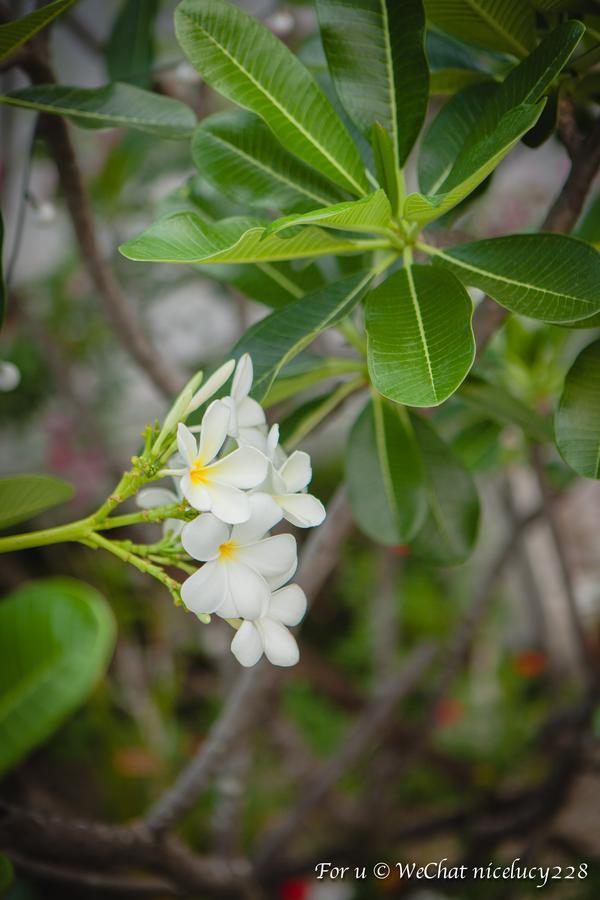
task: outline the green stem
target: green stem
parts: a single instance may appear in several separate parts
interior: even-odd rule
[[[171,505],[146,509],[139,512],[117,516],[113,516],[95,524],[95,530],[101,531],[143,523],[155,522],[161,522],[169,518],[183,518],[188,506],[184,502]]]
[[[101,548],[111,553],[126,563],[132,565],[140,571],[150,575],[167,587],[177,604],[181,602],[179,593],[180,587],[180,583],[166,574],[161,567],[141,558],[123,547],[118,543],[111,541],[99,534],[94,533],[90,538],[90,542],[93,546]]]
[[[77,542],[88,537],[91,533],[93,528],[93,518],[88,518],[69,523],[61,526],[20,534],[7,536],[0,538],[0,553],[15,551],[64,542]]]

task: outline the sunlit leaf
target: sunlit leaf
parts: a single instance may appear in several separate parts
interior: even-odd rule
[[[526,0],[424,0],[428,19],[442,30],[470,42],[497,50],[511,53],[519,57],[525,56],[535,43],[535,19],[533,9]]]
[[[307,225],[314,224],[324,228],[331,228],[360,233],[372,233],[385,232],[390,225],[391,217],[391,208],[386,193],[381,189],[366,197],[358,200],[341,203],[315,210],[303,214],[291,215],[275,220],[269,228],[269,233],[275,234],[297,225]]]

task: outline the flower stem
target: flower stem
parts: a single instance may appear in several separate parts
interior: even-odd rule
[[[111,541],[99,534],[95,533],[89,537],[90,545],[101,548],[111,553],[125,562],[133,566],[142,572],[150,575],[167,587],[177,605],[181,604],[181,599],[179,593],[180,587],[180,583],[166,574],[161,567],[141,558],[116,542]]]
[[[93,521],[92,516],[84,519],[51,528],[20,534],[7,536],[0,538],[0,553],[21,550],[63,542],[77,542],[87,538],[91,534],[93,527]]]

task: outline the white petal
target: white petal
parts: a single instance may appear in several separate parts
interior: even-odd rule
[[[199,445],[198,455],[205,466],[217,455],[226,438],[230,415],[230,409],[218,399],[211,403],[203,417]]]
[[[242,666],[249,667],[253,666],[259,661],[263,654],[262,640],[258,631],[252,622],[244,621],[231,642],[231,651]]]
[[[272,591],[275,591],[287,583],[295,573],[297,568],[297,560],[296,558],[288,569],[280,574],[273,576],[267,578]]]
[[[231,539],[242,545],[259,541],[282,517],[281,507],[266,493],[255,493],[248,496],[250,507],[250,518],[242,524],[234,526]]]
[[[201,484],[194,484],[191,480],[189,474],[185,474],[181,479],[180,485],[182,493],[185,498],[194,509],[201,511],[208,511],[211,507],[211,499],[205,487]]]
[[[185,522],[177,519],[166,519],[162,525],[162,530],[164,537],[169,534],[173,537],[179,537],[185,525]]]
[[[294,570],[297,563],[297,550],[295,538],[287,533],[267,538],[261,541],[241,547],[237,550],[236,558],[248,565],[267,578],[272,578],[289,571],[292,566]]]
[[[266,419],[265,412],[260,404],[255,400],[249,397],[244,397],[237,405],[237,416],[239,428],[244,427],[250,428],[266,424]]]
[[[262,453],[266,455],[267,451],[266,436],[266,425],[252,427],[239,427],[236,439],[239,446],[250,446],[257,449]]]
[[[244,489],[249,489],[255,487],[263,481],[267,473],[268,462],[265,456],[259,451],[251,447],[241,447],[219,460],[207,468],[207,475],[210,479]]]
[[[189,429],[182,423],[179,423],[177,433],[177,443],[180,454],[188,466],[192,465],[197,457],[197,446],[196,441]]]
[[[264,578],[255,571],[236,559],[219,564],[226,570],[230,596],[237,610],[237,615],[243,618],[255,620],[267,609],[271,594],[270,588]]]
[[[219,562],[208,562],[183,582],[181,589],[181,597],[185,605],[192,611],[196,613],[213,613],[220,608],[227,594],[228,586],[224,568]]]
[[[199,389],[193,397],[188,408],[188,415],[199,407],[210,398],[223,386],[230,376],[235,366],[235,360],[229,360],[213,373]]]
[[[249,394],[252,385],[253,375],[253,367],[250,355],[246,353],[238,361],[234,377],[231,391],[231,395],[236,403],[239,404],[243,398]]]
[[[261,636],[265,654],[272,664],[280,666],[293,666],[299,661],[299,650],[295,639],[285,626],[271,618],[261,618],[256,624]]]
[[[237,439],[238,433],[238,427],[236,407],[235,403],[232,398],[229,396],[222,399],[220,402],[228,408],[230,416],[227,428],[227,434],[232,437]]]
[[[212,481],[206,484],[206,492],[210,499],[210,509],[216,517],[229,524],[236,524],[247,521],[250,514],[250,507],[248,495],[235,487],[216,481]]]
[[[179,502],[179,497],[172,491],[166,488],[154,487],[151,487],[140,490],[135,499],[136,505],[143,509],[150,509],[166,505],[170,505]]]
[[[301,494],[283,494],[274,496],[275,501],[279,504],[283,511],[284,517],[292,524],[299,527],[315,527],[322,523],[326,516],[326,510],[322,503],[314,495],[299,493]]]
[[[215,559],[218,555],[220,545],[229,540],[230,531],[227,525],[210,513],[206,513],[189,522],[184,528],[182,534],[182,544],[187,553],[192,557],[200,561]]]
[[[296,584],[290,584],[273,593],[270,602],[268,616],[287,626],[293,626],[298,624],[305,615],[307,607],[307,599],[303,590]]]
[[[303,490],[307,486],[311,479],[312,475],[310,456],[306,453],[302,451],[294,451],[281,467],[279,471],[286,485],[286,493],[292,493]]]

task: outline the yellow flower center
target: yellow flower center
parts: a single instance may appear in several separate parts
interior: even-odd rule
[[[209,480],[206,471],[207,468],[204,464],[202,458],[197,458],[190,468],[189,473],[192,483],[196,485],[205,483]]]
[[[219,555],[222,560],[230,560],[234,559],[238,548],[237,542],[230,540],[225,542],[219,546]]]

